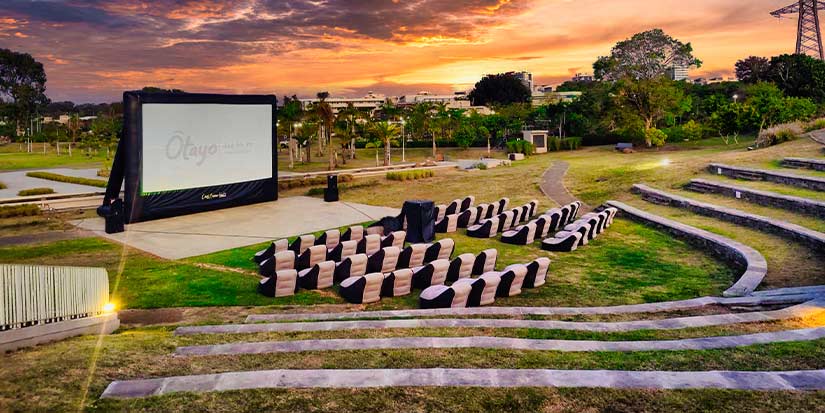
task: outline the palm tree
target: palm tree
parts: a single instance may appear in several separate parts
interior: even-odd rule
[[[79,114],[75,113],[70,116],[68,122],[68,127],[72,132],[72,140],[69,145],[69,156],[71,156],[71,151],[72,147],[76,140],[77,132],[80,128],[80,120],[78,115]]]
[[[335,117],[334,112],[330,104],[325,101],[329,94],[326,92],[319,92],[317,95],[320,101],[316,107],[317,114],[320,121],[319,124],[319,130],[321,134],[321,138],[328,146],[329,161],[328,168],[330,171],[334,170],[336,165],[335,158],[335,152],[333,149],[331,141],[331,136],[332,128]]]
[[[438,128],[441,133],[441,137],[444,138],[446,128],[449,122],[449,115],[446,102],[440,102],[435,105],[434,109],[436,113],[433,120],[434,125],[433,129]],[[433,157],[435,158],[437,155],[436,139],[436,135],[437,134],[433,133]]]
[[[283,106],[278,114],[284,124],[287,137],[289,157],[289,167],[291,170],[294,166],[293,157],[293,132],[294,124],[300,121],[303,115],[303,109],[300,101],[294,96],[291,98],[285,96]]]
[[[296,140],[298,140],[300,145],[305,146],[306,162],[311,162],[311,143],[313,136],[316,136],[317,132],[317,124],[311,119],[307,117],[299,127],[297,131]]]
[[[350,102],[347,107],[340,110],[338,114],[338,119],[345,122],[347,131],[345,134],[340,134],[336,130],[336,136],[342,136],[346,135],[348,137],[350,145],[350,149],[349,153],[350,159],[355,159],[355,142],[357,135],[355,132],[356,124],[357,119],[362,116],[362,113]]]
[[[386,121],[375,122],[373,126],[373,131],[375,134],[377,140],[384,142],[384,166],[390,166],[391,146],[391,139],[398,136],[397,126]]]

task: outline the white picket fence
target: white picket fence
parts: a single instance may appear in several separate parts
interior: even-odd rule
[[[4,330],[83,317],[95,316],[104,312],[104,307],[109,301],[109,284],[107,272],[104,268],[43,266],[35,265],[14,265],[0,264],[0,330]]]

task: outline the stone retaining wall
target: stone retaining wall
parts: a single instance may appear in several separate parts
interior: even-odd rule
[[[820,171],[825,171],[825,160],[814,159],[800,158],[784,158],[781,162],[782,166],[792,168],[806,168],[815,170]]]
[[[722,294],[728,297],[749,295],[757,288],[764,278],[767,272],[767,263],[764,257],[757,251],[750,247],[725,237],[640,210],[618,201],[607,201],[608,206],[617,208],[624,217],[652,226],[684,239],[690,243],[699,247],[704,248],[725,260],[731,265],[743,272],[735,284]]]
[[[745,200],[761,205],[790,210],[814,216],[821,218],[825,218],[825,202],[801,197],[785,195],[767,191],[762,191],[749,188],[701,179],[693,179],[684,188],[693,191],[703,193],[713,193],[737,198]]]
[[[820,191],[825,191],[825,178],[821,178],[809,176],[804,176],[780,172],[746,168],[713,163],[708,166],[708,170],[713,174],[726,176],[738,179],[751,180],[759,180],[794,186]]]
[[[760,231],[785,237],[801,243],[817,251],[825,251],[825,234],[794,224],[776,219],[748,213],[744,211],[706,203],[694,200],[651,188],[641,184],[637,184],[632,187],[632,192],[641,194],[642,198],[650,202],[689,210],[692,212],[756,229]]]

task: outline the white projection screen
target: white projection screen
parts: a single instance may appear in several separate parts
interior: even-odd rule
[[[123,211],[126,223],[130,223],[277,200],[277,101],[275,95],[234,95],[164,92],[124,91],[124,127],[110,176],[106,199],[117,199],[122,181],[124,185]]]
[[[267,179],[272,178],[273,162],[273,113],[271,105],[259,104],[149,103],[144,103],[142,109],[142,174],[140,191],[142,195],[187,189],[208,187]]]

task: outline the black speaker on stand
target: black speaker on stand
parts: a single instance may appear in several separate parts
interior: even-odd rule
[[[324,202],[335,202],[339,201],[338,179],[338,175],[327,175],[327,187],[324,191]]]
[[[406,241],[412,243],[420,243],[433,241],[435,237],[434,224],[435,221],[434,202],[425,200],[408,200],[403,203],[401,218],[407,220],[407,232]]]

